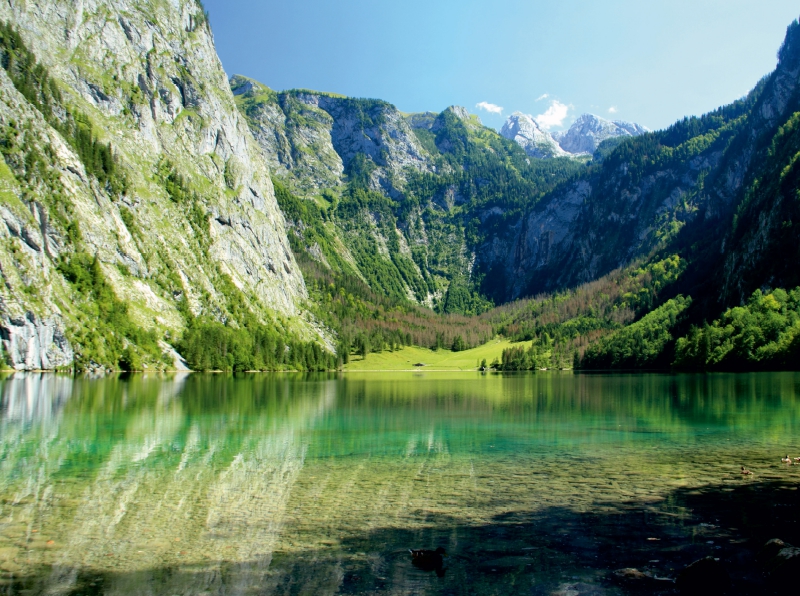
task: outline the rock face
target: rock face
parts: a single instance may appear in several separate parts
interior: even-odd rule
[[[790,592],[796,587],[797,576],[800,571],[800,549],[778,539],[772,539],[766,543],[757,557],[757,563],[767,572],[770,585],[773,589]]]
[[[15,370],[51,370],[56,368],[69,366],[73,359],[73,351],[57,320],[40,320],[30,311],[21,318],[12,318],[7,315],[3,317],[0,328],[4,349],[10,364]]]
[[[335,188],[343,184],[346,176],[356,168],[367,171],[372,189],[395,196],[404,179],[406,167],[427,172],[430,167],[429,157],[421,147],[409,124],[395,107],[383,101],[350,98],[320,92],[304,91],[276,92],[257,82],[237,74],[230,79],[230,85],[240,107],[247,118],[254,136],[266,155],[271,168],[277,176],[290,176],[295,188],[308,195],[324,188]]]
[[[461,140],[448,138],[447,124],[456,121],[464,134],[477,129],[498,135],[485,127],[463,107],[451,106],[438,115],[429,113],[404,116],[392,105],[382,101],[349,98],[327,93],[302,90],[276,92],[253,80],[238,75],[231,78],[230,84],[240,111],[245,116],[277,179],[302,201],[311,201],[318,210],[314,196],[326,195],[330,208],[324,223],[302,221],[295,208],[290,226],[294,241],[303,245],[308,256],[327,268],[339,260],[342,270],[374,285],[373,289],[429,306],[442,297],[452,271],[468,275],[471,260],[463,238],[454,234],[446,213],[465,200],[454,187],[443,188],[420,207],[410,209],[400,218],[396,217],[391,202],[375,200],[368,205],[349,202],[345,190],[350,183],[402,203],[410,173],[434,173],[435,156]],[[320,244],[335,247],[336,255],[324,254]],[[310,239],[309,227],[313,227],[325,238]],[[433,225],[428,226],[425,217],[435,211]],[[375,278],[375,271],[391,271],[391,275]]]
[[[46,175],[41,183],[17,172],[12,161],[0,164],[0,235],[10,240],[0,250],[4,286],[0,292],[0,316],[6,350],[16,368],[49,368],[69,363],[73,354],[65,337],[78,336],[83,325],[80,312],[71,306],[73,290],[56,268],[58,258],[78,250],[95,255],[114,292],[128,304],[132,318],[145,328],[179,333],[185,321],[178,304],[185,299],[192,313],[227,320],[227,285],[231,282],[241,291],[255,315],[267,321],[274,315],[294,316],[308,295],[286,238],[283,215],[276,205],[266,160],[235,105],[201,6],[195,2],[81,0],[11,2],[0,5],[0,18],[17,28],[25,44],[48,70],[70,109],[86,115],[99,142],[109,143],[127,182],[127,191],[119,197],[87,171],[73,147],[14,86],[5,70],[0,70],[0,130],[21,130],[20,149],[45,155]],[[193,209],[177,202],[164,182],[169,169],[195,194]],[[310,336],[310,328],[298,321],[297,326]]]
[[[620,121],[609,121],[591,114],[584,114],[577,118],[567,131],[554,133],[553,137],[563,151],[576,155],[592,155],[600,144],[607,139],[630,136],[638,136],[650,131],[645,127],[637,124]]]
[[[568,152],[563,149],[548,131],[542,130],[532,116],[515,111],[507,120],[499,133],[506,138],[517,142],[525,151],[528,156],[539,159],[568,156]]]

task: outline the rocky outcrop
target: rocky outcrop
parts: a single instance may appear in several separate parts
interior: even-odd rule
[[[622,137],[638,136],[650,131],[647,128],[638,124],[621,121],[610,121],[591,114],[584,114],[577,118],[567,131],[553,133],[553,137],[563,151],[576,155],[592,155],[603,141],[613,138]]]
[[[525,151],[528,156],[539,159],[568,156],[568,154],[557,142],[550,133],[542,129],[532,116],[519,112],[515,112],[508,118],[500,132],[502,136],[518,143]]]
[[[782,591],[790,591],[795,587],[797,577],[800,572],[800,549],[793,546],[779,539],[772,539],[767,542],[758,555],[756,561],[768,575],[770,586],[774,589]]]
[[[61,322],[55,319],[43,320],[37,318],[35,314],[29,311],[22,318],[15,318],[5,315],[0,319],[0,334],[8,364],[16,370],[52,370],[58,368],[70,366],[74,356],[73,351],[61,328]]]
[[[421,129],[430,130],[438,115],[433,112],[423,112],[410,114],[406,118],[406,119],[412,129]]]

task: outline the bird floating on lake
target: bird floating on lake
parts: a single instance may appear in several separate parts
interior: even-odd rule
[[[744,475],[751,475],[754,473],[743,466],[741,466],[741,474]]]
[[[792,463],[792,459],[790,458],[788,454],[787,454],[785,458],[781,458],[782,463]]]

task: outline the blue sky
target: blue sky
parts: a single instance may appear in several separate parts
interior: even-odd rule
[[[514,110],[532,114],[555,131],[565,127],[577,116],[588,111],[607,118],[634,121],[657,130],[686,115],[701,114],[742,96],[776,65],[776,54],[789,23],[800,15],[800,3],[787,0],[492,0],[203,0],[210,14],[217,47],[227,74],[247,74],[274,89],[306,88],[387,100],[405,112],[439,111],[452,104],[465,106],[497,129]]]

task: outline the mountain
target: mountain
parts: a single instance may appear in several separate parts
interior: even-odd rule
[[[497,236],[487,237],[476,253],[484,258],[475,266],[485,271],[491,288],[504,288],[500,293],[508,298],[572,287],[598,278],[628,263],[678,254],[687,268],[665,294],[682,292],[695,298],[692,310],[696,319],[715,317],[723,307],[741,304],[757,287],[789,287],[800,282],[792,265],[799,240],[793,194],[797,192],[797,181],[794,176],[797,127],[795,114],[800,111],[800,30],[796,22],[790,26],[775,71],[763,79],[745,98],[700,117],[687,118],[664,130],[626,138],[599,156],[578,176],[542,196],[524,215]]]
[[[502,136],[519,144],[525,151],[528,156],[539,159],[568,156],[568,152],[563,149],[549,132],[542,130],[532,116],[515,111],[506,121],[500,132]]]
[[[609,355],[645,332],[716,319],[726,308],[747,302],[756,290],[798,285],[800,108],[800,25],[789,26],[776,69],[743,98],[700,117],[687,118],[660,132],[584,115],[557,141],[528,116],[514,113],[500,135],[462,107],[452,106],[439,113],[404,114],[385,101],[306,90],[275,91],[243,75],[226,79],[201,2],[65,1],[0,4],[0,334],[5,361],[18,370],[65,368],[91,370],[190,367],[198,369],[329,369],[349,356],[418,342],[457,349],[483,341],[495,331],[542,342],[540,352],[522,358],[529,364],[546,352],[562,363],[604,334],[629,329],[590,353],[592,362],[669,362],[670,339],[654,331],[659,359],[614,360]],[[754,312],[792,301],[781,295],[752,301]],[[549,297],[487,309],[544,292]]]
[[[601,143],[607,140],[640,135],[650,131],[646,128],[637,124],[620,121],[609,121],[591,114],[585,114],[576,119],[568,130],[551,133],[542,129],[533,117],[516,111],[506,121],[500,132],[502,136],[519,144],[525,151],[528,156],[539,159],[559,157],[593,155]]]
[[[230,79],[231,88],[257,142],[262,147],[276,180],[287,189],[284,207],[294,248],[330,271],[357,277],[378,293],[451,312],[476,312],[487,303],[477,298],[473,270],[476,259],[469,234],[495,209],[511,209],[511,213],[579,166],[566,160],[530,162],[517,144],[503,138],[462,107],[452,106],[440,113],[402,114],[393,105],[377,100],[350,98],[334,94],[302,90],[276,91],[238,74]],[[450,287],[465,295],[456,308]]]
[[[91,369],[118,367],[123,351],[127,359],[154,367],[172,366],[177,354],[167,342],[176,340],[197,316],[237,326],[250,319],[281,328],[289,336],[320,338],[317,323],[301,313],[308,293],[286,237],[284,218],[276,202],[266,159],[237,108],[215,49],[208,21],[198,1],[165,3],[99,0],[76,3],[65,1],[5,3],[0,6],[2,67],[0,74],[0,131],[2,135],[0,256],[3,284],[0,293],[0,331],[6,360],[16,369],[39,369],[73,365]]]
[[[591,114],[584,114],[577,118],[567,131],[553,133],[553,137],[563,151],[574,155],[593,154],[602,142],[609,139],[642,135],[650,130],[638,124],[621,121],[609,121]]]
[[[277,93],[256,81],[238,75],[230,78],[230,86],[241,110],[251,124],[251,131],[267,156],[271,171],[278,176],[288,175],[303,194],[340,186],[363,158],[375,166],[370,173],[369,186],[375,190],[396,194],[405,177],[405,168],[424,171],[430,167],[429,158],[403,116],[394,106],[383,101],[355,99],[328,93],[299,90]]]

